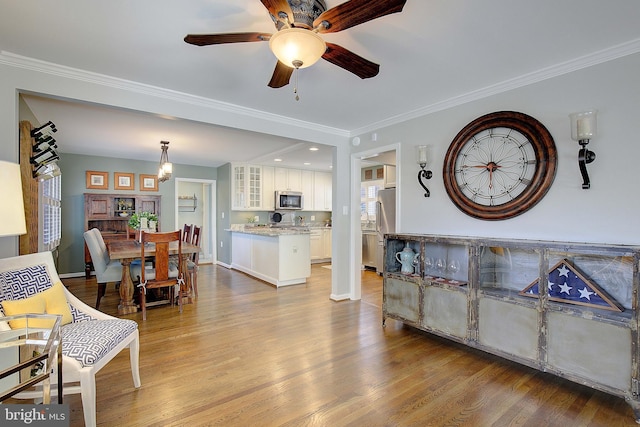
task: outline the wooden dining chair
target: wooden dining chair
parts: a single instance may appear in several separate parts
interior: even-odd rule
[[[200,250],[191,255],[188,259],[187,264],[188,271],[190,276],[190,280],[193,288],[194,293],[196,297],[198,296],[197,281],[197,275],[199,262],[199,258]],[[196,246],[200,247],[200,243],[201,233],[202,227],[198,227],[192,224],[192,238],[191,243]]]
[[[155,267],[145,266],[145,268],[140,268],[139,282],[140,292],[140,301],[143,318],[146,321],[146,294],[149,289],[168,288],[170,303],[172,307],[174,304],[174,290],[177,284],[178,290],[178,299],[179,311],[182,312],[182,298],[184,278],[182,276],[182,265],[183,261],[182,256],[182,231],[178,230],[173,232],[157,233],[150,233],[142,232],[140,250],[140,258],[141,262],[146,259],[145,250],[146,244],[151,243],[155,244]],[[178,249],[177,254],[177,264],[169,261],[169,255],[170,243],[177,242]]]
[[[193,224],[189,225],[188,224],[184,224],[182,233],[182,238],[184,242],[191,242],[192,238],[192,236]]]

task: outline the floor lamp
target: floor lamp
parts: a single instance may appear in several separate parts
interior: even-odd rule
[[[26,225],[23,198],[20,168],[19,164],[4,161],[0,161],[0,199],[6,202],[0,210],[0,236],[14,236],[26,234]]]

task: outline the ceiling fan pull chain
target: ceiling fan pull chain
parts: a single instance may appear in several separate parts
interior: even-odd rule
[[[294,70],[295,79],[294,88],[295,100],[298,101],[299,101],[298,88],[298,79],[299,69],[297,66]]]

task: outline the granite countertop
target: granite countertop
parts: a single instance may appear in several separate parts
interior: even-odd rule
[[[235,232],[239,233],[259,235],[275,237],[283,235],[290,235],[309,234],[309,229],[305,227],[280,228],[276,227],[239,227],[226,230],[227,231]]]

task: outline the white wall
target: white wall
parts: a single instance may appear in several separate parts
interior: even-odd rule
[[[400,218],[400,232],[453,235],[537,239],[603,243],[640,244],[640,222],[637,218],[640,206],[637,187],[640,156],[640,143],[637,128],[640,116],[640,53],[568,74],[399,124],[376,130],[378,140],[373,144],[369,134],[361,136],[363,142],[356,152],[400,141],[403,147],[399,162],[402,176]],[[549,191],[539,204],[520,216],[505,221],[485,221],[472,218],[459,211],[448,198],[443,184],[442,169],[445,154],[452,140],[465,125],[479,116],[501,110],[519,111],[533,116],[547,127],[555,140],[558,152],[558,168],[555,180]],[[589,149],[597,153],[597,159],[587,167],[591,181],[591,189],[581,189],[582,180],[577,163],[578,143],[571,140],[568,114],[594,107],[598,109],[598,136],[590,142]],[[416,176],[419,167],[415,162],[415,145],[430,145],[432,157],[429,167],[435,176],[429,181],[430,198],[423,198]]]
[[[378,141],[372,142],[368,135],[362,135],[362,143],[356,151],[366,151],[374,147],[402,143],[399,159],[400,232],[503,237],[640,244],[640,234],[635,216],[640,204],[636,195],[636,163],[640,156],[640,145],[635,127],[640,113],[640,53],[626,57],[408,121],[376,130]],[[212,103],[186,96],[172,98],[158,90],[124,82],[116,85],[101,76],[74,78],[74,71],[38,69],[11,64],[0,54],[0,154],[4,160],[17,161],[18,111],[17,91],[35,92],[208,122],[245,129],[313,141],[337,146],[334,164],[334,259],[332,298],[340,299],[350,294],[350,286],[359,272],[349,262],[349,248],[355,244],[349,231],[351,210],[343,216],[343,209],[350,206],[350,164],[347,138],[339,133],[322,132],[324,129],[282,126],[282,122],[248,118],[241,113],[217,110]],[[458,131],[478,116],[500,110],[513,110],[527,113],[545,124],[555,139],[559,155],[557,176],[547,196],[530,211],[510,220],[491,222],[474,219],[458,211],[449,200],[442,183],[442,163],[446,150]],[[593,107],[599,110],[599,135],[589,146],[599,157],[588,167],[592,185],[590,190],[582,190],[577,161],[578,144],[570,139],[568,114]],[[417,168],[413,146],[429,144],[434,159],[429,166],[435,173],[429,183],[432,196],[425,200],[416,181]],[[16,253],[14,238],[1,238],[0,254],[7,256]]]

